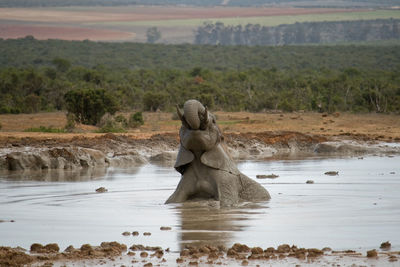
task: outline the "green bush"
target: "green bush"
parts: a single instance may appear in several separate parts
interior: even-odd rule
[[[54,133],[64,133],[65,131],[64,129],[54,128],[51,126],[47,127],[43,126],[38,126],[40,127],[35,127],[29,128],[24,130],[24,132],[37,132]]]
[[[119,115],[115,117],[115,121],[121,124],[122,127],[124,128],[128,127],[128,122],[126,118],[122,115]]]
[[[107,91],[103,89],[80,89],[76,90],[72,90],[66,93],[64,97],[67,107],[67,111],[75,115],[75,121],[85,124],[95,125],[99,122],[103,115],[107,112],[113,114],[120,109],[119,108],[116,99]]]
[[[127,131],[123,128],[119,126],[112,122],[108,122],[96,132],[101,133],[123,133]]]
[[[65,128],[66,131],[71,132],[75,127],[75,118],[73,114],[71,113],[67,113],[66,118],[67,116],[67,122],[64,128]]]
[[[154,111],[161,110],[167,106],[169,101],[168,100],[168,94],[164,92],[153,92],[149,91],[144,94],[143,103],[145,110],[150,111]]]
[[[137,112],[133,114],[132,114],[129,119],[129,127],[134,128],[138,127],[144,124],[144,120],[143,117],[142,112]]]
[[[100,127],[98,131],[96,132],[103,133],[119,133],[126,132],[126,127],[123,122],[125,118],[121,115],[115,117],[108,113],[106,113],[100,120],[98,124],[99,128]],[[120,121],[117,121],[117,117],[118,119]]]

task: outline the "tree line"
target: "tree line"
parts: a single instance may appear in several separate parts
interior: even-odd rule
[[[284,45],[313,43],[317,44],[326,43],[351,42],[396,39],[400,39],[400,19],[377,19],[373,20],[314,22],[308,22],[285,25],[281,25],[274,27],[261,26],[260,24],[248,24],[244,26],[240,25],[233,26],[229,25],[225,26],[223,22],[206,22],[201,26],[197,28],[195,36],[195,44],[224,45]]]
[[[355,68],[347,68],[343,70],[294,70],[253,68],[245,70],[213,70],[196,67],[188,70],[164,69],[116,70],[99,66],[92,68],[72,65],[66,59],[54,59],[52,67],[18,68],[9,67],[0,69],[0,113],[28,113],[72,109],[92,108],[96,106],[95,101],[105,102],[104,109],[123,110],[173,111],[175,104],[182,105],[187,99],[196,98],[213,110],[238,111],[245,110],[255,112],[277,109],[287,111],[299,110],[332,112],[336,111],[400,113],[400,70],[362,70]],[[93,101],[93,105],[79,105],[84,100]],[[87,118],[91,123],[99,118]]]
[[[339,70],[351,67],[364,70],[392,70],[400,67],[400,51],[398,43],[387,45],[323,45],[257,46],[190,45],[190,44],[175,45],[132,43],[112,43],[85,41],[37,40],[29,36],[24,38],[0,40],[0,68],[9,67],[23,68],[30,67],[36,68],[53,66],[53,59],[58,58],[68,59],[70,64],[91,69],[97,66],[104,66],[113,70],[136,69],[178,69],[185,70],[194,68],[198,66],[212,70],[246,70],[251,68],[272,69],[270,68],[297,70],[302,69],[326,69]]]

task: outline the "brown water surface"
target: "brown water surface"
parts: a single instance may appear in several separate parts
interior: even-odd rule
[[[71,244],[77,247],[87,243],[95,245],[105,241],[117,241],[128,245],[137,244],[160,246],[176,251],[186,244],[210,243],[230,246],[237,242],[265,248],[286,243],[304,247],[331,247],[335,249],[367,249],[376,248],[384,241],[390,240],[393,250],[400,250],[400,156],[391,157],[341,158],[247,162],[238,163],[239,169],[253,179],[259,174],[275,174],[280,176],[275,179],[256,179],[268,189],[272,197],[271,201],[259,203],[244,203],[235,208],[219,209],[216,202],[191,203],[170,205],[163,204],[175,188],[180,178],[178,173],[171,167],[152,165],[131,169],[101,169],[80,171],[7,173],[0,174],[0,222],[0,245],[29,247],[33,243],[58,243],[62,250]],[[122,236],[125,231],[139,231],[139,236]],[[339,176],[323,175],[328,171],[339,171]],[[109,192],[98,193],[94,190],[104,186]],[[173,228],[167,231],[160,230],[161,225]],[[313,180],[314,184],[306,184],[306,180]],[[143,232],[151,232],[146,237]]]

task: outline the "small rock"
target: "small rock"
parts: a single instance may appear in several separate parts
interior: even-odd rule
[[[149,262],[149,263],[144,264],[144,267],[152,267],[153,265],[153,264]]]
[[[54,253],[59,252],[60,248],[59,248],[58,244],[54,243],[49,243],[51,244],[46,244],[48,245],[44,246],[45,251],[49,253]]]
[[[280,253],[286,253],[290,252],[290,246],[287,244],[283,244],[279,246],[278,245],[277,252]]]
[[[149,232],[144,232],[143,235],[146,236],[150,236],[152,234]]]
[[[44,247],[43,245],[38,243],[35,243],[31,245],[30,250],[30,251],[35,253],[36,251],[36,253],[42,251]]]
[[[260,247],[254,247],[251,249],[251,253],[254,254],[263,254],[263,249]]]
[[[395,172],[390,172],[390,174],[395,174]]]
[[[279,177],[279,175],[271,174],[269,175],[256,175],[256,178],[259,179],[264,179],[268,178],[270,179],[274,179]]]
[[[248,266],[249,264],[250,263],[246,260],[243,260],[241,264],[243,266]]]
[[[108,191],[105,187],[99,187],[101,188],[97,188],[95,191],[98,193],[104,193]]]
[[[308,180],[307,179],[306,184],[314,184],[314,181],[312,180]]]
[[[71,245],[67,247],[64,251],[65,252],[72,252],[76,249]]]
[[[237,252],[250,252],[250,248],[246,245],[245,244],[235,243],[232,247],[233,250]]]
[[[331,176],[335,176],[339,175],[339,172],[337,171],[330,171],[326,172],[323,174]]]
[[[132,233],[133,236],[138,236],[139,234],[139,232],[137,231],[135,231],[133,232]]]
[[[264,252],[268,253],[272,253],[272,255],[275,251],[275,248],[271,247],[267,248]]]
[[[173,228],[165,226],[161,226],[160,229],[160,230],[165,231],[171,230]]]
[[[126,231],[121,234],[124,236],[130,236],[131,234],[132,233]]]
[[[144,251],[140,253],[140,257],[144,258],[148,257],[148,253]]]
[[[139,244],[134,244],[136,245],[132,245],[130,248],[130,250],[137,251],[141,250],[145,250],[145,247],[143,245]]]
[[[384,242],[380,245],[380,247],[383,251],[384,250],[390,250],[391,246],[391,243],[388,241]]]
[[[376,250],[374,248],[373,250],[367,251],[367,257],[370,258],[377,257],[378,255]]]

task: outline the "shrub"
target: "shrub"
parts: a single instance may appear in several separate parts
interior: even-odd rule
[[[73,114],[71,113],[67,113],[66,118],[67,116],[67,122],[64,128],[67,130],[65,131],[71,132],[75,127],[75,118]]]
[[[117,133],[126,132],[125,127],[122,123],[116,120],[116,118],[121,116],[126,120],[122,115],[120,115],[115,118],[110,114],[108,113],[106,113],[101,119],[98,125],[101,128],[96,132],[103,133]]]
[[[145,110],[151,111],[155,111],[163,109],[164,107],[168,105],[168,97],[167,93],[163,92],[153,92],[149,91],[144,94],[143,102]]]
[[[129,119],[129,127],[134,128],[138,127],[144,124],[144,120],[143,117],[142,112],[137,112],[133,114],[132,114]]]
[[[29,128],[24,130],[24,132],[37,132],[54,133],[64,133],[65,131],[64,129],[54,128],[51,126],[47,127],[43,126],[38,126],[40,127],[35,127]]]
[[[67,107],[67,111],[75,116],[75,121],[85,124],[95,125],[99,122],[103,115],[107,112],[113,115],[119,108],[116,99],[108,92],[103,89],[81,89],[77,90],[72,90],[66,93],[64,97]]]
[[[115,121],[121,124],[122,127],[123,125],[123,129],[124,128],[128,127],[128,122],[126,118],[122,115],[119,115],[115,117]]]

